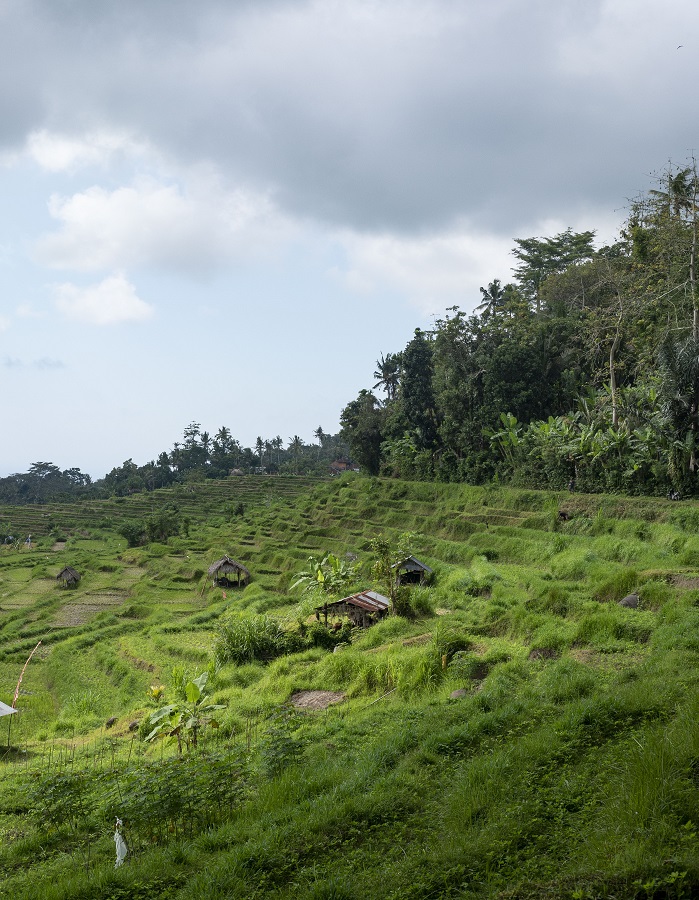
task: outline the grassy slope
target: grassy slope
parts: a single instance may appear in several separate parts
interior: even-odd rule
[[[195,897],[353,898],[691,896],[699,892],[699,704],[697,691],[699,632],[699,509],[689,504],[357,479],[321,484],[308,496],[251,496],[242,519],[216,512],[236,496],[231,487],[222,503],[193,494],[187,513],[195,523],[189,537],[128,552],[98,505],[76,526],[75,511],[52,510],[55,528],[73,532],[64,551],[52,552],[49,538],[36,550],[0,555],[0,695],[7,703],[24,658],[40,638],[44,644],[28,668],[11,741],[19,750],[4,757],[0,795],[0,898]],[[237,611],[271,613],[295,628],[298,599],[286,589],[308,554],[330,549],[367,559],[367,539],[380,532],[393,537],[414,530],[416,553],[436,569],[435,585],[418,591],[417,606],[438,612],[410,620],[390,618],[335,655],[316,648],[263,665],[225,666],[215,678],[215,701],[228,704],[222,725],[199,758],[180,763],[133,738],[126,725],[148,713],[147,689],[158,681],[170,686],[173,665],[201,672],[210,660],[218,620]],[[298,689],[340,690],[349,698],[342,705],[287,721],[267,719]],[[210,589],[203,575],[207,564],[226,551],[247,564],[255,579],[241,594]],[[128,865],[114,873],[110,823],[115,812],[133,817],[130,843],[140,849]],[[59,591],[53,577],[66,562],[86,573],[77,591]],[[184,780],[199,792],[188,809],[173,811],[174,788]],[[643,599],[640,610],[625,610],[615,602],[635,588]],[[107,733],[102,723],[114,714],[119,722]],[[572,518],[558,521],[561,506]]]

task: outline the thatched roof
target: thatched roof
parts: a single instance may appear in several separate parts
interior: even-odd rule
[[[208,569],[208,575],[212,577],[222,575],[227,575],[231,573],[242,575],[245,580],[250,580],[251,576],[249,571],[246,567],[227,556],[225,556],[212,564]]]
[[[57,580],[61,580],[69,584],[77,584],[82,576],[71,566],[65,566],[57,576]]]

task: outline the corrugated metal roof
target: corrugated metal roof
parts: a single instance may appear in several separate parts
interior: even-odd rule
[[[385,611],[389,608],[390,600],[377,592],[373,591],[365,591],[344,598],[327,604],[328,608],[344,604],[355,606],[361,609],[372,612],[379,611]],[[318,610],[323,610],[325,605],[315,608]]]
[[[432,573],[433,570],[427,565],[423,563],[415,557],[411,555],[405,559],[392,565],[391,568],[395,569],[418,570],[423,570],[428,573]]]

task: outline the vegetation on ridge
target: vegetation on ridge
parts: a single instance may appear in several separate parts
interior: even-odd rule
[[[662,495],[675,490],[684,496],[699,494],[699,299],[696,268],[699,215],[697,170],[694,159],[687,166],[668,166],[655,189],[633,201],[617,242],[595,250],[592,232],[573,233],[570,229],[553,237],[516,239],[514,281],[504,286],[497,278],[481,290],[482,302],[472,316],[454,306],[428,332],[418,329],[403,351],[382,355],[373,376],[384,400],[366,388],[342,410],[342,433],[366,472],[415,479],[483,483],[495,479],[525,486],[560,489],[574,481],[580,490]]]

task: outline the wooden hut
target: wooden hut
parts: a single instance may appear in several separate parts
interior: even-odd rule
[[[231,587],[238,587],[247,585],[252,577],[246,567],[225,555],[223,558],[213,563],[208,569],[208,575],[212,577],[214,586]]]
[[[82,577],[75,569],[70,566],[65,566],[57,576],[57,580],[61,581],[64,587],[76,587]]]
[[[396,584],[424,584],[433,571],[430,567],[420,561],[415,557],[411,555],[402,561],[393,564],[392,568],[396,574]]]
[[[325,627],[328,627],[328,618],[349,618],[353,625],[366,628],[374,624],[388,614],[390,603],[389,599],[374,591],[364,591],[333,602],[317,607],[315,611],[317,621],[323,614]]]

